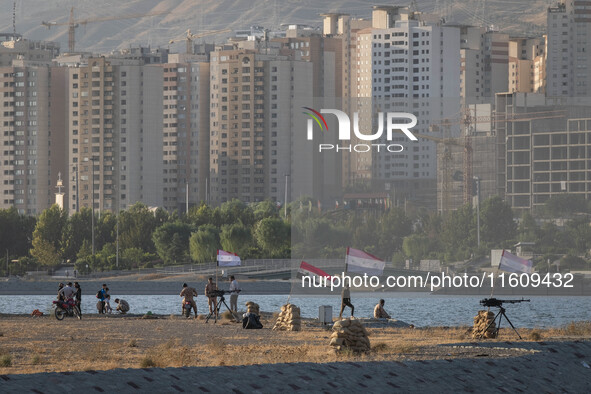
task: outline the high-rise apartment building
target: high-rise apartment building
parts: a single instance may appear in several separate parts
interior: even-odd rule
[[[210,84],[209,77],[210,67],[208,55],[183,55],[175,54],[169,56],[169,63],[162,64],[163,72],[163,194],[163,207],[171,212],[176,210],[185,211],[187,204],[193,206],[207,200],[209,157],[209,92]]]
[[[508,91],[509,85],[509,35],[481,27],[469,26],[460,26],[460,48],[461,60],[460,69],[461,73],[460,82],[461,96],[464,104],[493,103],[496,93]]]
[[[361,128],[365,130],[375,129],[377,112],[411,112],[419,119],[412,132],[420,134],[431,133],[430,126],[433,121],[457,115],[460,109],[460,60],[460,32],[458,28],[443,25],[423,14],[413,13],[406,7],[375,6],[373,13],[373,27],[359,31],[357,35],[355,81]],[[436,146],[434,142],[422,139],[418,142],[413,142],[401,134],[394,137],[392,142],[403,145],[404,149],[401,153],[372,152],[371,161],[371,177],[374,185],[378,182],[400,195],[405,195],[435,206],[436,178]]]
[[[555,6],[549,7],[547,11],[547,62],[546,70],[547,86],[546,90],[547,96],[552,97],[562,96],[567,97],[586,97],[591,95],[591,77],[589,73],[591,69],[591,56],[589,50],[589,42],[591,38],[591,16],[589,12],[591,5],[589,1],[563,0]]]
[[[313,95],[313,64],[298,58],[294,51],[279,50],[268,43],[263,48],[247,49],[221,49],[211,53],[210,118],[210,190],[212,203],[221,203],[236,198],[246,202],[261,201],[268,198],[282,203],[291,174],[292,163],[297,160],[297,150],[292,145],[295,121],[295,116],[301,116],[300,111],[293,110],[311,102]]]
[[[51,65],[51,60],[59,51],[57,44],[31,41],[6,35],[0,45],[0,153],[0,208],[15,207],[20,213],[35,215],[54,204],[55,187],[60,171],[65,177],[67,160],[66,141],[66,115],[65,98],[67,69]]]
[[[545,37],[533,37],[529,38],[525,37],[511,37],[509,41],[509,54],[508,73],[509,81],[508,92],[520,92],[525,93],[529,92],[536,93],[544,93],[545,87]]]
[[[157,65],[143,65],[143,61],[98,57],[92,57],[78,67],[69,67],[69,90],[68,109],[70,117],[69,124],[69,165],[68,206],[73,212],[82,207],[94,206],[94,210],[123,210],[139,200],[150,206],[163,206],[162,180],[163,168],[162,152],[163,98],[162,92],[163,68]]]

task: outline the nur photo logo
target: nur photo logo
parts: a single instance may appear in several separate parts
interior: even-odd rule
[[[310,112],[302,112],[310,117],[307,121],[307,140],[314,140],[314,124],[316,123],[321,131],[329,131],[328,125],[323,114],[330,114],[336,116],[338,124],[338,137],[339,141],[351,141],[352,131],[356,139],[364,141],[375,141],[383,139],[384,129],[386,134],[386,139],[388,142],[392,141],[394,132],[402,132],[410,141],[418,141],[418,138],[409,130],[418,124],[416,116],[410,113],[398,112],[387,112],[389,113],[378,112],[377,116],[378,130],[371,134],[361,133],[359,125],[359,112],[353,112],[353,127],[351,127],[351,121],[349,117],[345,112],[335,109],[321,109],[317,111],[309,107],[302,107]],[[364,153],[374,150],[378,152],[385,151],[393,153],[403,152],[404,148],[402,144],[378,143],[367,143],[348,145],[339,145],[324,143],[318,144],[319,152],[328,150],[354,152]]]

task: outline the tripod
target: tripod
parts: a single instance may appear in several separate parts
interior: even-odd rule
[[[486,333],[489,328],[497,319],[498,317],[498,324],[496,325],[495,332],[497,338],[498,336],[503,316],[504,317],[521,340],[522,338],[514,326],[505,313],[506,309],[501,306],[497,306],[499,307],[499,311],[494,318],[487,326],[484,331]]]
[[[220,295],[220,298],[215,307],[213,311],[208,314],[205,321],[206,324],[213,315],[214,319],[214,323],[217,323],[218,315],[221,308],[222,302],[230,313],[231,313],[234,318],[235,316],[233,312],[232,312],[230,308],[225,301],[225,299],[224,295]]]

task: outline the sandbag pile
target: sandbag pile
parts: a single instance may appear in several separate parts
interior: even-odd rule
[[[281,307],[281,311],[274,327],[273,326],[273,330],[290,331],[301,331],[301,325],[300,308],[292,304],[286,304]]]
[[[245,303],[247,310],[246,314],[247,313],[253,313],[258,316],[260,313],[259,305],[258,304],[251,301],[249,301]]]
[[[482,310],[478,311],[478,315],[474,317],[474,323],[472,332],[472,336],[474,339],[491,338],[496,338],[497,336],[496,323],[494,322],[495,314],[491,311]],[[490,323],[490,328],[486,329],[489,325]]]
[[[370,349],[370,342],[368,336],[369,335],[362,323],[358,320],[349,318],[350,319],[345,319],[335,322],[332,329],[333,331],[330,341],[330,346],[334,347],[337,350],[349,349],[355,352],[368,352]]]

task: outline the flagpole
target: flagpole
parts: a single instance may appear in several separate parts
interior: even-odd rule
[[[216,263],[215,280],[216,288],[218,288],[219,290],[218,283],[218,278],[219,260],[219,249],[217,250]]]

